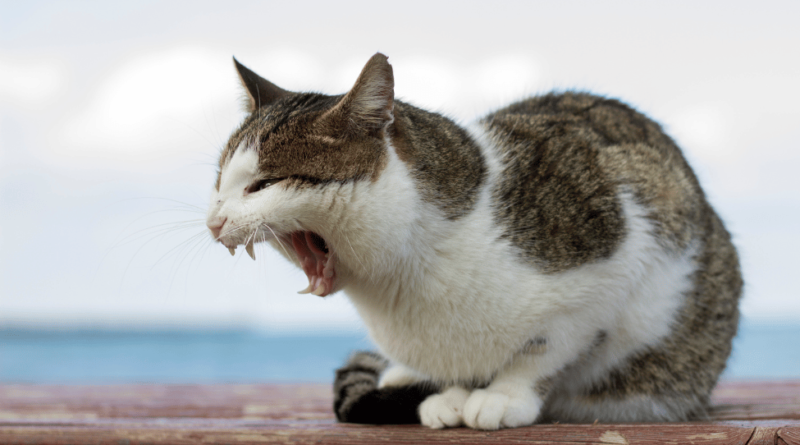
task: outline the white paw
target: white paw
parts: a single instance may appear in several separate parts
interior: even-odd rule
[[[522,390],[522,394],[511,396],[504,393],[487,389],[473,391],[465,404],[463,419],[465,424],[472,428],[486,430],[496,430],[500,428],[514,428],[533,424],[538,416],[542,404],[539,398],[531,392]]]
[[[419,407],[419,412],[421,423],[425,426],[436,429],[440,429],[446,427],[455,427],[459,426],[463,423],[462,416],[464,406],[469,396],[469,392],[463,388],[457,387],[451,387],[442,393],[429,396],[425,400]]]

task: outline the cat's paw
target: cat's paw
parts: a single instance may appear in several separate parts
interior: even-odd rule
[[[496,430],[500,428],[514,428],[533,424],[538,416],[542,405],[541,400],[536,395],[524,390],[519,394],[509,395],[503,392],[495,391],[488,389],[473,391],[465,404],[463,418],[465,424],[472,428],[486,430]]]
[[[466,389],[459,387],[452,387],[439,394],[435,394],[428,397],[425,400],[419,407],[419,414],[421,422],[424,426],[436,429],[440,429],[446,427],[455,427],[460,426],[463,422],[462,414],[465,404],[469,397],[469,393]]]

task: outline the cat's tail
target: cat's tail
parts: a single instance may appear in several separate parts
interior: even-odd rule
[[[370,424],[404,424],[421,423],[417,410],[419,405],[430,395],[437,393],[439,388],[432,384],[417,384],[405,386],[378,388],[379,375],[388,367],[388,361],[377,353],[361,351],[354,353],[343,367],[337,370],[334,385],[334,411],[339,422]]]

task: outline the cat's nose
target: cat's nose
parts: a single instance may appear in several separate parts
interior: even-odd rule
[[[207,220],[207,225],[211,232],[214,238],[217,240],[219,239],[220,233],[224,225],[227,220],[227,217],[222,217],[216,216],[218,217],[212,217]]]

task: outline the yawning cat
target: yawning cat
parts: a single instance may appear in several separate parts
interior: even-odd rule
[[[677,421],[703,417],[735,336],[742,283],[735,247],[677,146],[658,125],[619,101],[581,93],[554,93],[522,100],[463,127],[447,118],[394,99],[393,71],[384,54],[371,57],[350,91],[342,96],[288,92],[234,61],[247,95],[249,114],[223,150],[206,220],[213,237],[232,251],[242,244],[252,256],[252,243],[267,241],[306,273],[309,283],[304,292],[325,297],[342,289],[354,304],[381,354],[358,354],[337,374],[335,411],[341,421],[384,423],[416,421],[433,428],[462,425],[482,429],[524,426],[545,419],[573,422]]]

